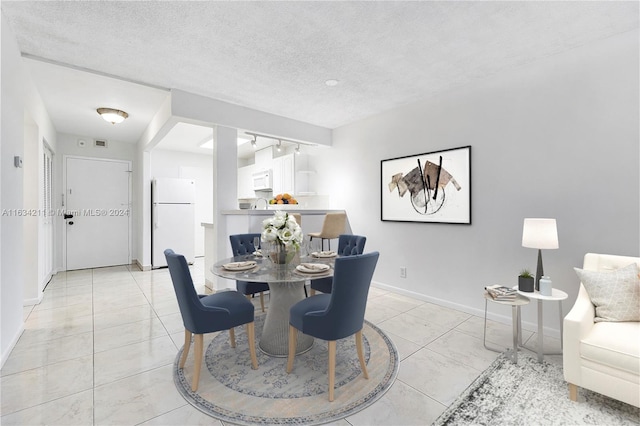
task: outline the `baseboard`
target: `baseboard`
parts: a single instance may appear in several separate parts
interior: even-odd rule
[[[214,284],[211,280],[207,279],[205,279],[205,287],[209,289],[210,290],[215,291]]]
[[[451,302],[451,301],[440,299],[385,284],[380,282],[372,281],[371,286],[391,291],[397,294],[401,294],[411,298],[416,299],[446,307],[484,318],[484,309],[479,309],[472,307]],[[487,319],[511,326],[512,324],[512,319],[511,315],[500,315],[489,311],[487,314]],[[555,338],[560,339],[560,330],[543,326],[544,335]],[[538,328],[537,323],[522,321],[522,329],[533,332],[537,332]],[[478,296],[482,299],[482,293]]]
[[[143,266],[137,259],[133,259],[132,263],[136,265],[141,271],[150,271],[151,269],[151,265]]]
[[[19,330],[18,331],[11,341],[5,352],[2,353],[0,364],[0,369],[3,369],[2,368],[16,345],[19,339],[24,331],[24,321],[20,326]]]
[[[23,302],[23,306],[30,306],[40,304],[43,298],[44,294],[43,292],[40,292],[39,296],[37,298],[25,299]]]

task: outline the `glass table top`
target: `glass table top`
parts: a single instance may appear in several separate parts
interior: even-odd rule
[[[211,272],[216,275],[225,278],[244,281],[255,282],[268,282],[272,283],[281,282],[293,282],[333,276],[333,267],[335,262],[335,258],[318,258],[311,256],[296,257],[288,264],[283,265],[274,263],[270,259],[260,256],[256,256],[252,254],[249,254],[220,260],[211,267]],[[330,266],[328,270],[316,273],[307,273],[299,271],[297,267],[302,264],[325,264]],[[237,262],[255,262],[255,266],[247,265],[234,265],[240,268],[245,267],[249,269],[241,270],[228,269],[223,266],[236,263]]]

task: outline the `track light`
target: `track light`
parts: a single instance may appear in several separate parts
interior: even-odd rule
[[[282,138],[278,138],[274,136],[251,132],[245,131],[244,134],[253,138],[253,140],[251,140],[251,144],[254,149],[258,149],[257,144],[257,138],[259,137],[267,139],[270,143],[270,147],[273,147],[273,141],[277,141],[276,146],[277,152],[282,152],[282,144],[283,142],[296,145],[295,154],[301,154],[300,145],[303,144],[311,146],[315,146],[315,144],[303,142],[302,143],[297,141]]]

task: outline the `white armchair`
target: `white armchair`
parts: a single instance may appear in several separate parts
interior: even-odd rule
[[[563,360],[564,378],[569,384],[570,400],[577,401],[578,387],[582,387],[638,407],[640,407],[640,322],[594,322],[595,308],[582,282],[576,302],[564,320],[563,347]],[[640,258],[589,253],[585,255],[583,269],[590,271],[610,271],[622,268],[634,262],[640,266]]]

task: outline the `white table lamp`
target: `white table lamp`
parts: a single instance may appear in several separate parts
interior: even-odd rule
[[[523,227],[522,244],[523,247],[538,249],[538,256],[535,283],[535,290],[539,290],[539,281],[543,274],[543,267],[541,249],[555,249],[559,248],[556,223],[556,219],[540,218],[525,218]]]

